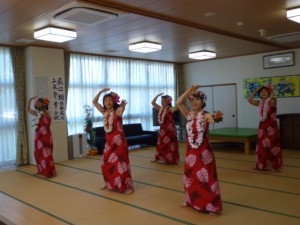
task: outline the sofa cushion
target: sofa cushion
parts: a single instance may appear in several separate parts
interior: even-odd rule
[[[143,135],[133,136],[127,136],[126,139],[128,143],[129,146],[134,145],[156,145],[157,141],[157,136],[152,135],[148,134],[141,134]]]
[[[123,127],[124,132],[126,136],[127,137],[131,136],[135,136],[142,135],[143,133],[142,125],[140,123],[137,123],[133,124],[124,124]]]
[[[150,145],[155,146],[157,142],[158,135],[157,131],[145,131],[142,129],[142,125],[139,123],[135,123],[137,124],[124,124],[123,127],[126,138],[127,141],[129,146],[138,145]],[[104,127],[95,127],[93,129],[95,133],[95,145],[99,151],[99,154],[102,154],[104,149],[106,140],[105,135]]]
[[[93,129],[95,133],[95,137],[105,137],[105,134],[104,127],[97,127],[93,128]]]

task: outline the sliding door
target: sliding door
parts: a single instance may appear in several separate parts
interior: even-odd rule
[[[236,88],[236,84],[226,84],[222,85],[212,85],[200,87],[199,91],[200,90],[203,91],[207,95],[207,99],[206,110],[211,113],[218,110],[223,112],[224,114],[223,119],[224,117],[223,122],[212,124],[210,125],[210,129],[213,129],[225,127],[237,127],[237,111]]]

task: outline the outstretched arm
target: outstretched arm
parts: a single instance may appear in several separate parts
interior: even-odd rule
[[[255,94],[262,88],[260,87],[258,88],[256,88],[251,94],[248,99],[248,102],[253,105],[256,106],[260,105],[259,104],[259,102],[260,101],[256,100],[253,99]]]
[[[191,94],[195,93],[196,91],[200,86],[201,85],[194,85],[187,90],[180,96],[176,102],[176,104],[179,109],[184,116],[186,118],[187,118],[189,111],[184,105],[183,103],[185,98],[189,96]]]
[[[26,112],[34,116],[37,116],[38,115],[37,111],[30,108],[31,104],[31,101],[36,98],[38,97],[36,96],[32,97],[31,97],[28,102],[26,108]]]
[[[159,94],[155,96],[151,103],[152,105],[156,110],[160,110],[161,105],[160,107],[156,102],[157,98],[165,93],[159,93]]]
[[[103,88],[103,89],[99,91],[97,95],[94,97],[93,101],[92,101],[94,106],[97,108],[100,113],[104,114],[105,112],[105,110],[103,106],[98,102],[99,100],[100,95],[105,92],[110,90],[110,88]]]
[[[206,113],[205,117],[207,122],[210,123],[218,123],[222,121],[223,121],[223,112],[219,111],[216,112],[212,114],[208,113]]]

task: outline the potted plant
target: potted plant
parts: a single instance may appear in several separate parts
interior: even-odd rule
[[[89,146],[88,155],[97,155],[98,153],[98,151],[96,147],[95,149],[94,142],[95,137],[94,132],[92,128],[93,128],[93,122],[94,118],[92,115],[92,108],[88,105],[84,105],[83,107],[86,115],[85,117],[85,121],[84,130],[86,134],[86,137],[88,148]]]

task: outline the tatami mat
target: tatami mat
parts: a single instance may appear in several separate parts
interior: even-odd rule
[[[185,145],[181,142],[181,162],[177,165],[167,165],[149,162],[154,158],[155,148],[149,147],[130,151],[130,159],[135,191],[131,196],[100,189],[103,183],[100,165],[101,156],[88,157],[56,163],[58,176],[51,179],[45,179],[40,176],[35,176],[36,167],[32,165],[20,167],[16,170],[0,172],[0,204],[1,210],[0,215],[15,224],[41,224],[41,221],[53,221],[44,224],[81,224],[86,225],[99,224],[146,225],[175,224],[238,225],[264,225],[268,224],[277,225],[291,225],[300,224],[300,151],[284,151],[284,167],[282,172],[267,171],[263,172],[252,170],[254,163],[254,154],[246,155],[235,147],[214,146],[224,211],[222,215],[214,217],[200,213],[190,208],[181,208],[181,204],[184,200],[184,193],[182,181],[183,171],[184,151]],[[29,214],[32,218],[30,223],[26,223]],[[9,213],[13,209],[14,213]]]

